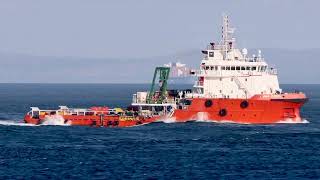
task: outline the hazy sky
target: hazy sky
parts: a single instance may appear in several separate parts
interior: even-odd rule
[[[250,48],[286,48],[290,49],[309,48],[320,48],[319,38],[320,28],[319,22],[320,14],[319,10],[320,1],[316,0],[240,0],[225,0],[221,1],[203,0],[97,0],[0,0],[0,52],[23,53],[34,55],[56,56],[133,58],[147,57],[173,54],[194,49],[202,49],[210,40],[220,40],[221,14],[226,13],[230,15],[232,24],[237,28],[238,45]]]

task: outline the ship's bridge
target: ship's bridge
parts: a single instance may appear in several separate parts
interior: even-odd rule
[[[214,42],[209,44],[206,50],[202,51],[204,57],[201,62],[199,70],[195,71],[194,73],[198,78],[194,86],[194,92],[190,96],[225,98],[249,98],[257,94],[273,94],[281,92],[278,81],[276,69],[268,66],[264,59],[260,50],[258,51],[257,55],[248,56],[248,50],[235,48],[235,40],[232,36],[234,29],[230,28],[228,17],[226,16],[223,21],[223,30],[222,41],[217,46]]]

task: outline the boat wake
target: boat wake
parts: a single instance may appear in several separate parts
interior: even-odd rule
[[[19,122],[12,120],[0,120],[0,125],[9,126],[38,126],[38,125],[23,123],[24,122]]]
[[[202,122],[217,123],[224,123],[235,124],[235,122],[230,120],[212,120],[208,119],[204,120],[202,119],[198,119],[194,121],[197,122]]]
[[[0,125],[9,126],[68,126],[72,125],[69,123],[65,123],[65,119],[62,116],[58,115],[52,115],[50,116],[46,116],[42,123],[38,124],[39,125],[25,123],[13,120],[0,120]]]
[[[196,118],[192,118],[195,120],[191,120],[189,121],[197,122],[214,123],[225,124],[223,123],[230,124],[234,124],[255,125],[252,123],[248,123],[242,122],[244,123],[238,123],[231,120],[216,120],[208,119],[206,115],[207,114],[200,113],[199,115],[199,112]],[[292,119],[284,119],[286,120],[282,120],[275,123],[273,124],[306,124],[310,122],[306,119],[302,119],[301,121],[296,121]],[[159,120],[159,122],[170,123],[176,123],[177,121],[172,117],[173,118],[168,118]],[[257,123],[256,125],[258,125]]]
[[[72,124],[68,123],[65,123],[65,119],[60,115],[49,115],[51,116],[46,116],[40,125],[46,125],[61,126],[69,126]]]
[[[292,119],[288,118],[289,119],[285,119],[277,122],[277,123],[282,124],[306,124],[310,122],[306,119],[302,119],[301,121],[296,121]]]
[[[176,119],[173,117],[168,118],[161,119],[157,122],[170,123],[176,123]]]

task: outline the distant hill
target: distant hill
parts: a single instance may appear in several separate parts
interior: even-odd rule
[[[197,68],[202,57],[200,50],[191,50],[171,55],[139,59],[91,58],[60,57],[40,56],[36,56],[21,54],[0,53],[0,82],[3,83],[91,83],[149,83],[153,75],[154,67],[170,62],[179,61],[186,64],[190,67]],[[279,72],[279,78],[281,83],[287,83],[320,84],[319,60],[320,54],[320,49],[293,50],[279,49],[262,49],[262,54],[270,65],[275,65]],[[249,51],[250,54],[258,54],[253,50]]]

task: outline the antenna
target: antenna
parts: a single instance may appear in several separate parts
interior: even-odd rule
[[[248,50],[245,48],[243,48],[242,50],[242,54],[244,55],[245,59],[248,53]]]
[[[262,54],[261,50],[258,50],[258,57],[261,58],[262,57],[261,52]]]
[[[235,30],[235,28],[231,28],[229,22],[229,17],[227,15],[223,15],[222,35],[222,41],[221,43],[224,56],[223,60],[224,58],[225,60],[227,56],[227,52],[235,47],[235,38],[232,37],[233,34]]]

